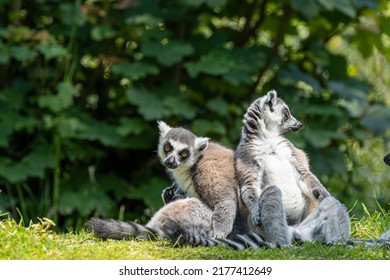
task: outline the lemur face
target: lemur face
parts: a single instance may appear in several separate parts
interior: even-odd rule
[[[164,166],[172,170],[174,169],[185,170],[192,167],[197,161],[204,149],[206,149],[208,145],[208,138],[198,137],[188,130],[181,128],[174,128],[170,127],[164,122],[160,121],[159,124],[160,136],[158,148],[158,153],[161,161]]]
[[[269,128],[277,130],[279,134],[283,134],[287,132],[296,131],[302,127],[302,123],[295,118],[291,113],[289,108],[284,101],[277,97],[277,92],[273,90],[268,92],[266,96],[262,97],[260,100],[260,104],[262,104],[261,113],[262,117]]]

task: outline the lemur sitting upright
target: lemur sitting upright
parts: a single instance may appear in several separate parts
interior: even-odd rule
[[[250,212],[250,220],[248,224],[267,241],[273,242],[280,246],[289,246],[292,239],[309,240],[319,240],[329,243],[349,238],[350,231],[350,221],[346,209],[335,198],[331,197],[329,193],[316,177],[311,173],[307,157],[303,151],[297,148],[282,135],[287,132],[299,130],[303,125],[292,116],[288,107],[277,95],[276,91],[270,91],[266,95],[255,100],[247,110],[244,116],[240,142],[236,150],[235,157],[236,176],[240,186],[242,199]],[[274,219],[275,212],[284,212],[285,219]]]
[[[188,130],[183,128],[173,128],[161,121],[157,124],[160,132],[158,151],[161,161],[173,178],[179,189],[177,193],[181,198],[184,191],[190,198],[177,200],[167,204],[155,214],[146,226],[133,223],[126,223],[118,221],[99,219],[91,219],[86,225],[89,229],[93,230],[95,235],[102,238],[125,239],[131,237],[152,238],[152,236],[167,238],[175,242],[197,245],[213,245],[220,243],[212,238],[224,238],[243,231],[243,221],[239,212],[239,188],[235,178],[234,165],[234,152],[203,137],[198,137]]]
[[[200,199],[213,210],[212,221],[212,227],[213,237],[218,238],[226,238],[231,232],[239,210],[239,188],[235,178],[234,167],[234,153],[233,151],[203,137],[198,137],[188,130],[180,127],[174,128],[169,126],[161,120],[158,124],[160,133],[158,152],[161,161],[171,175],[177,186],[176,193],[180,194],[185,193],[190,197],[195,197]]]

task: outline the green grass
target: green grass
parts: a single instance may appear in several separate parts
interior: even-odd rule
[[[361,246],[351,248],[343,246],[331,246],[309,243],[291,248],[273,249],[246,250],[239,252],[227,248],[217,247],[212,248],[183,246],[175,247],[170,243],[165,241],[144,241],[140,240],[122,241],[109,240],[105,241],[96,238],[90,233],[83,230],[73,233],[56,233],[51,229],[56,225],[51,221],[45,218],[36,223],[25,227],[8,218],[0,221],[0,259],[25,260],[80,260],[84,259],[99,260],[123,259],[142,260],[158,260],[167,259],[171,260],[208,259],[230,260],[257,259],[309,260],[327,259],[331,260],[352,259],[385,259],[390,260],[390,250],[385,248],[368,248]],[[362,219],[352,218],[352,238],[368,238],[377,237],[387,227],[390,220],[390,215],[382,212],[376,212],[372,214],[367,213]]]

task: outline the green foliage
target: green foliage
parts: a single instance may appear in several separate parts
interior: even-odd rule
[[[350,206],[357,200],[367,202],[367,196],[359,196],[360,190],[370,190],[370,184],[353,175],[360,166],[355,147],[363,147],[368,138],[378,135],[388,138],[390,100],[384,93],[389,84],[388,66],[376,67],[376,57],[390,61],[389,8],[386,1],[314,1],[238,0],[106,1],[21,1],[17,6],[7,0],[0,3],[0,209],[8,211],[15,217],[19,208],[26,219],[44,216],[51,218],[61,226],[79,226],[91,215],[129,219],[143,217],[145,208],[154,210],[161,206],[159,194],[170,182],[156,156],[157,137],[156,120],[163,119],[172,125],[182,125],[231,147],[238,143],[242,116],[249,104],[260,95],[273,88],[288,102],[293,112],[305,125],[304,131],[290,136],[294,142],[308,152],[314,169],[333,194]],[[379,162],[389,147],[383,145]],[[383,191],[380,201],[390,200]]]

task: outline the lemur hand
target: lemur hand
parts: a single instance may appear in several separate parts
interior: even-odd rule
[[[165,204],[170,203],[168,202],[174,201],[175,192],[177,188],[177,186],[174,182],[172,185],[164,189],[161,194],[162,199],[164,203]]]
[[[257,208],[258,209],[253,209],[253,211],[251,213],[251,217],[253,226],[256,227],[261,225],[261,221],[259,209]]]
[[[165,188],[162,192],[161,196],[164,203],[165,204],[176,200],[185,198],[187,197],[185,194],[181,193],[177,193],[177,189],[178,189],[177,185],[174,183],[169,187]]]
[[[318,188],[314,188],[312,192],[314,197],[319,201],[321,201],[327,197],[331,196],[330,195],[330,193],[323,187],[316,187]]]

